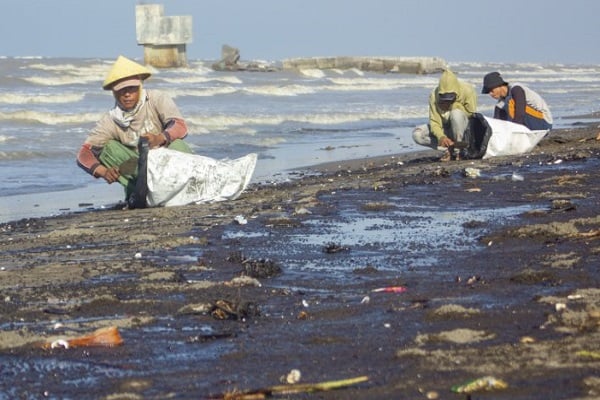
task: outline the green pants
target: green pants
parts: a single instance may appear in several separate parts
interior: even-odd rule
[[[124,186],[126,199],[128,199],[135,189],[137,176],[137,167],[138,155],[137,148],[132,148],[124,145],[120,142],[115,140],[110,140],[104,147],[99,157],[100,162],[107,167],[118,167],[120,171],[119,183]],[[191,147],[181,139],[177,139],[169,144],[168,148],[186,153],[192,153]]]

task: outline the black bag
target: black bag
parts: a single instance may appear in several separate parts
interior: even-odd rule
[[[487,146],[492,133],[492,129],[487,122],[482,114],[478,113],[475,113],[470,117],[467,129],[464,135],[465,149],[463,149],[463,157],[466,159],[479,159],[483,157],[487,150]]]
[[[147,181],[147,163],[149,147],[148,139],[143,137],[139,139],[138,148],[139,157],[138,160],[138,169],[135,189],[128,199],[128,204],[129,208],[147,208],[147,203],[146,201],[148,192]]]

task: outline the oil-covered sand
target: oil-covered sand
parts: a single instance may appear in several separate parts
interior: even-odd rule
[[[256,184],[234,202],[160,209],[92,211],[56,217],[24,220],[0,225],[1,268],[0,275],[0,398],[189,399],[230,397],[249,391],[277,398],[369,399],[467,398],[450,390],[454,386],[485,375],[506,383],[507,387],[471,394],[472,399],[591,399],[600,397],[600,144],[592,127],[552,131],[531,154],[482,160],[440,163],[432,152],[349,162],[294,174],[289,182]],[[363,377],[363,382],[328,391],[280,395],[265,388],[284,384],[291,369],[300,370],[300,384]],[[98,328],[116,326],[124,343],[118,346],[42,348],[44,343],[88,335]],[[397,292],[373,291],[385,287],[400,287]]]

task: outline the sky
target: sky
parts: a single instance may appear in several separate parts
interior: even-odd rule
[[[36,56],[90,58],[115,58],[120,54],[137,59],[143,59],[143,47],[136,42],[135,9],[136,4],[163,4],[165,16],[191,15],[193,22],[193,41],[186,46],[188,60],[219,60],[223,44],[239,48],[242,60],[280,61],[287,58],[323,56],[351,56],[440,57],[450,62],[466,61],[511,63],[517,62],[575,64],[600,64],[600,0],[551,1],[547,0],[368,0],[167,0],[159,1],[119,0],[0,0],[2,19],[0,26],[0,56]]]

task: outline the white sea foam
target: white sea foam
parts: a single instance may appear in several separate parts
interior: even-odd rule
[[[98,81],[98,77],[92,77],[90,76],[86,77],[67,75],[61,75],[59,76],[52,76],[44,77],[40,76],[26,77],[22,79],[26,81],[36,85],[45,86],[54,86],[71,85],[89,83],[93,82]]]
[[[384,109],[374,112],[327,113],[292,114],[262,115],[193,115],[186,118],[189,123],[196,127],[202,127],[209,131],[227,131],[234,127],[249,126],[274,126],[286,123],[293,123],[305,125],[338,125],[361,121],[376,120],[396,120],[408,117],[414,118],[425,115],[422,107],[418,110],[403,110],[403,114],[397,110],[388,110]]]
[[[253,86],[244,88],[244,91],[248,93],[263,95],[268,96],[295,96],[303,94],[310,94],[314,93],[319,89],[312,87],[296,84],[291,85],[277,86],[273,85]]]
[[[40,94],[33,95],[29,93],[0,93],[0,103],[13,104],[56,104],[73,103],[81,101],[86,96],[82,93]]]
[[[240,91],[240,89],[228,86],[223,87],[210,87],[199,89],[189,90],[191,89],[184,89],[170,92],[171,96],[174,98],[185,96],[200,97],[209,97],[214,96],[231,94]]]
[[[6,121],[11,122],[20,121],[41,123],[46,125],[77,124],[83,124],[97,121],[101,117],[102,113],[90,113],[68,114],[64,114],[27,110],[21,110],[23,111],[5,112],[0,112],[0,121]]]
[[[326,76],[325,72],[323,70],[317,69],[300,69],[300,74],[308,77],[315,78],[322,78]]]
[[[218,82],[232,84],[242,84],[243,82],[239,77],[233,76],[201,76],[193,75],[195,76],[181,77],[161,77],[165,82],[177,84],[188,84],[205,83]]]

